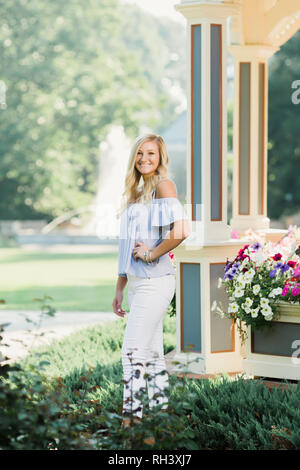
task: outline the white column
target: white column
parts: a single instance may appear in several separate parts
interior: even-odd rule
[[[188,99],[187,148],[187,196],[191,234],[186,240],[175,249],[177,280],[176,292],[177,320],[177,345],[174,360],[184,363],[188,358],[199,361],[189,366],[189,371],[203,375],[224,372],[236,372],[242,370],[242,359],[239,341],[236,330],[228,319],[221,319],[210,309],[216,297],[223,296],[225,304],[228,300],[225,292],[221,293],[217,287],[218,277],[223,274],[227,256],[234,258],[244,242],[230,238],[231,227],[227,223],[227,111],[226,94],[227,90],[226,63],[227,52],[226,41],[226,20],[235,10],[235,6],[229,6],[220,2],[200,2],[184,3],[175,7],[187,18],[187,95]],[[192,347],[188,352],[188,345]]]
[[[192,232],[186,244],[206,244],[215,241],[225,241],[230,239],[231,228],[227,223],[227,74],[226,61],[227,57],[226,24],[227,18],[236,11],[234,4],[230,5],[217,2],[200,2],[183,3],[174,7],[187,18],[187,95],[188,99],[187,166],[187,196],[188,208]]]
[[[268,135],[267,131],[268,125],[268,58],[276,52],[275,48],[262,45],[233,45],[228,48],[235,61],[234,98],[233,150],[234,156],[233,179],[233,213],[230,223],[232,228],[242,232],[250,228],[254,230],[269,230],[270,220],[267,216],[267,153]]]

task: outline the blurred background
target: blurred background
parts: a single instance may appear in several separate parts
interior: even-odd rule
[[[173,7],[180,1],[74,0],[67,2],[60,0],[7,0],[1,7],[0,30],[0,255],[0,298],[5,300],[2,309],[35,308],[34,297],[45,294],[52,295],[56,305],[61,310],[110,311],[117,277],[117,254],[119,222],[114,215],[120,204],[130,147],[137,135],[150,131],[161,134],[166,142],[170,157],[169,176],[175,180],[180,201],[186,204],[186,58],[185,19]],[[300,78],[300,30],[269,61],[268,194],[268,216],[271,220],[271,227],[286,228],[291,224],[300,225],[300,137],[299,126],[300,106],[291,102],[292,83]],[[231,218],[233,59],[228,55],[228,223]]]

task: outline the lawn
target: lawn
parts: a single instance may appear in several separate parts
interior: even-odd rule
[[[52,305],[59,311],[95,311],[112,312],[112,304],[117,280],[118,260],[118,253],[55,253],[40,251],[26,251],[19,248],[0,248],[1,269],[0,274],[0,299],[4,299],[6,303],[0,305],[0,310],[7,309],[26,309],[39,310],[39,303],[32,299],[46,295],[53,297]],[[127,300],[127,286],[125,287],[123,308],[129,310]]]

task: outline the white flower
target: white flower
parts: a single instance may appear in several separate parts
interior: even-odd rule
[[[236,278],[236,282],[238,286],[244,288],[246,284],[246,281],[243,273],[240,273]]]
[[[240,269],[244,268],[248,263],[249,261],[247,257],[245,257],[240,266]]]
[[[260,290],[261,289],[259,284],[257,284],[253,286],[253,290],[252,288],[254,294],[256,295]]]
[[[264,307],[260,310],[262,311],[262,315],[265,316],[265,317],[273,314],[272,309],[269,307]]]
[[[259,307],[255,308],[257,309],[251,309],[251,316],[252,318],[256,318],[258,315]]]
[[[242,288],[238,287],[237,286],[234,292],[234,296],[237,297],[242,297],[244,294],[244,290]]]
[[[276,293],[275,291],[275,295],[281,295],[283,290],[283,288],[279,287],[275,289]]]
[[[229,314],[231,312],[236,313],[238,310],[238,304],[235,302],[231,303],[230,302],[228,309]]]
[[[255,274],[255,270],[252,268],[251,268],[245,273],[245,277],[251,279],[253,278]]]
[[[247,306],[244,302],[242,305],[242,307],[246,313],[250,313],[251,311],[252,310],[248,307]]]
[[[262,265],[264,261],[264,258],[263,251],[260,249],[256,251],[255,252],[250,254],[252,260],[258,265]]]
[[[260,304],[264,307],[267,307],[269,304],[269,299],[268,299],[264,297],[263,296],[260,300]]]
[[[218,279],[218,288],[220,288],[221,287],[223,283],[223,280],[220,276]]]
[[[252,303],[253,305],[253,300],[248,297],[247,297],[245,301],[245,304],[249,307],[251,307]]]
[[[270,314],[265,316],[265,320],[269,321],[273,318],[273,314]]]
[[[237,287],[239,287],[243,289],[246,287],[247,282],[246,280],[242,280],[237,283]]]
[[[211,311],[214,311],[216,309],[217,305],[217,303],[215,299],[211,307]]]

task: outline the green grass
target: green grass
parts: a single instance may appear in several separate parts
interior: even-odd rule
[[[35,349],[24,359],[18,362],[24,371],[30,371],[31,366],[39,366],[40,361],[47,362],[43,367],[42,373],[49,379],[61,377],[66,388],[68,399],[79,406],[80,401],[74,392],[81,389],[85,385],[80,380],[81,376],[86,376],[90,368],[94,368],[89,379],[89,386],[98,385],[102,387],[88,394],[89,400],[100,400],[102,405],[113,410],[122,406],[122,396],[123,392],[121,350],[127,319],[120,319],[100,325],[92,326],[76,332],[62,339],[52,341],[50,345],[41,346]],[[176,347],[176,318],[165,314],[163,319],[164,353],[166,354]]]
[[[50,253],[39,251],[25,251],[19,248],[0,248],[0,259],[1,263],[0,276],[0,299],[4,299],[6,303],[0,305],[0,310],[7,309],[22,309],[39,310],[39,304],[32,299],[36,297],[42,297],[46,295],[53,297],[52,305],[57,309],[63,311],[95,311],[112,312],[112,303],[114,296],[117,279],[118,259],[118,253],[89,253],[85,254],[79,253]],[[127,301],[127,286],[125,287],[123,308],[129,309]]]

